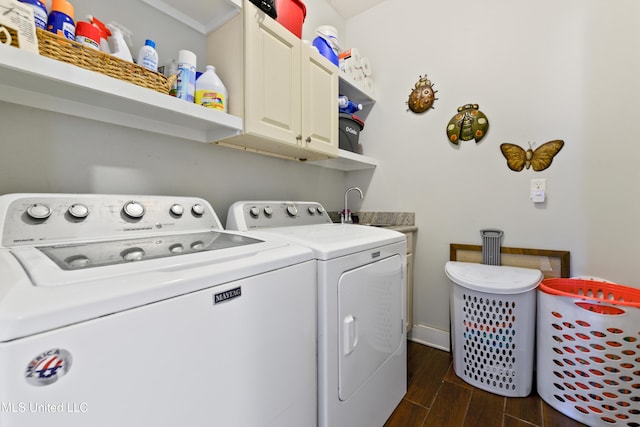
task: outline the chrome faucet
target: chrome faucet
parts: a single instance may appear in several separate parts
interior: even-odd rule
[[[357,187],[352,187],[348,189],[347,189],[344,196],[344,210],[341,214],[341,223],[353,223],[353,219],[352,218],[351,213],[348,209],[348,195],[350,191],[355,190],[359,192],[360,194],[360,198],[363,199],[364,197],[363,193],[361,189]]]

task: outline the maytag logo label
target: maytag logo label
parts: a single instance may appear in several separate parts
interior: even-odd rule
[[[241,287],[236,287],[238,288],[231,289],[227,291],[215,294],[213,299],[214,305],[228,301],[241,296]]]

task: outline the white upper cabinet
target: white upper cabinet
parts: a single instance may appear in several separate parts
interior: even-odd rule
[[[244,131],[242,135],[223,141],[222,144],[266,154],[304,160],[326,159],[338,156],[338,119],[337,108],[338,86],[338,69],[329,61],[251,3],[245,0],[242,16],[237,17],[207,36],[208,62],[213,65],[229,91],[228,107],[230,113],[244,119]]]

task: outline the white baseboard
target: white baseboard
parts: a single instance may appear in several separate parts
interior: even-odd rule
[[[408,335],[408,339],[432,347],[449,352],[450,352],[450,336],[449,331],[437,329],[426,325],[414,325]]]

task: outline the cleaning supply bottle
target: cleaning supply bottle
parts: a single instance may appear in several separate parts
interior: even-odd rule
[[[193,52],[186,50],[180,50],[178,54],[177,92],[175,97],[194,103],[196,71],[196,65],[197,57]]]
[[[137,59],[137,64],[141,66],[154,72],[157,72],[158,64],[158,55],[155,46],[156,46],[154,41],[150,39],[146,39],[145,45],[140,48],[139,53]]]
[[[206,71],[196,80],[195,95],[195,103],[210,108],[216,109],[222,111],[227,112],[227,90],[215,71],[215,67],[211,65],[206,65]]]
[[[170,63],[166,66],[165,67],[165,77],[169,78],[173,75],[178,75],[178,68],[177,63],[175,59],[172,59]],[[173,83],[169,91],[169,95],[176,97],[177,95],[177,78]]]
[[[362,104],[354,103],[353,101],[349,100],[347,96],[340,95],[338,99],[339,112],[345,113],[352,114],[363,109]]]
[[[100,50],[105,53],[112,53],[109,46],[108,39],[112,34],[108,27],[102,22],[95,17],[91,15],[87,15],[86,18],[88,22],[89,22],[100,30]]]
[[[23,3],[30,4],[34,11],[34,19],[36,27],[41,29],[46,30],[47,24],[48,15],[46,7],[46,0],[18,0]]]
[[[76,28],[76,36],[75,38],[77,42],[85,46],[96,50],[100,50],[100,30],[88,22],[81,22],[83,21],[77,23]]]
[[[133,62],[133,59],[129,49],[124,39],[122,32],[119,27],[110,26],[109,28],[112,34],[109,39],[109,43],[111,54],[112,55],[126,61]]]
[[[74,6],[65,0],[53,0],[47,23],[47,30],[53,33],[63,36],[68,39],[75,40]]]

